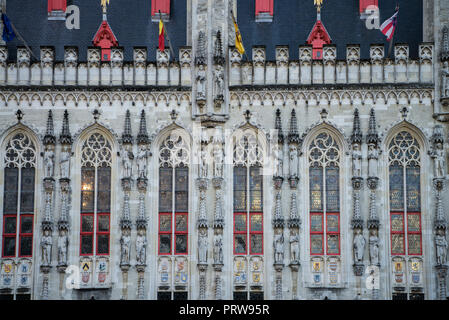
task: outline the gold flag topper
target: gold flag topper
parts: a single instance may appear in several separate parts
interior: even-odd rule
[[[314,5],[318,6],[317,7],[317,10],[319,13],[323,2],[323,0],[314,0]]]
[[[101,6],[104,8],[106,8],[107,5],[109,5],[109,1],[111,0],[101,0]]]

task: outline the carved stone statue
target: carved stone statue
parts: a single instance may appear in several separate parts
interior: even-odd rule
[[[68,242],[69,242],[66,230],[61,230],[58,239],[58,264],[62,265],[66,265],[67,263],[67,258]]]
[[[447,259],[447,253],[448,243],[444,234],[444,230],[439,229],[435,237],[436,254],[437,262],[438,265],[443,265],[446,263]]]
[[[214,147],[213,153],[214,157],[214,176],[217,177],[222,177],[223,173],[223,151],[222,147],[218,144],[217,143]]]
[[[298,151],[296,146],[295,145],[291,145],[289,148],[290,156],[289,154],[290,164],[290,176],[294,177],[298,177]]]
[[[360,145],[356,143],[357,144],[354,144],[352,153],[353,171],[353,176],[356,177],[361,177],[361,167],[362,157],[362,153],[360,149]]]
[[[45,173],[45,177],[53,177],[54,167],[54,156],[55,156],[54,152],[52,148],[47,148],[44,153],[43,158],[44,156]]]
[[[206,76],[205,66],[202,64],[200,64],[198,68],[197,77],[196,76],[197,86],[197,100],[202,100],[206,99],[206,90],[205,86]]]
[[[128,178],[132,176],[132,161],[134,158],[134,154],[129,150],[129,146],[124,149],[123,156],[123,161],[122,159],[123,165],[123,177]]]
[[[41,246],[42,260],[42,264],[46,266],[50,265],[51,263],[51,256],[52,242],[52,238],[50,234],[50,230],[45,230],[43,235],[41,239]]]
[[[61,178],[66,178],[70,177],[70,151],[65,148],[61,151],[60,162],[60,172]]]
[[[292,232],[290,238],[290,254],[291,262],[298,262],[299,260],[299,234],[295,232]]]
[[[125,229],[122,234],[122,236],[120,240],[121,250],[121,264],[125,265],[130,263],[130,245],[131,241],[130,232],[128,229]]]
[[[207,232],[203,230],[202,232],[201,230],[198,240],[198,262],[201,263],[207,263],[207,249],[208,245]]]
[[[441,71],[442,76],[441,87],[441,93],[442,98],[449,98],[449,66],[448,61],[445,61],[443,65],[443,67]]]
[[[283,234],[278,234],[274,236],[274,257],[275,263],[283,263],[284,251],[284,238]]]
[[[214,95],[215,99],[222,100],[223,100],[223,93],[224,77],[223,68],[220,64],[215,67],[214,74]]]
[[[360,229],[357,229],[356,233],[354,237],[353,243],[354,257],[354,261],[357,263],[361,263],[363,260],[364,250],[365,246],[365,242],[366,242],[362,234]]]
[[[223,264],[223,248],[222,235],[220,234],[216,234],[214,237],[214,263],[217,264]]]
[[[146,238],[144,229],[140,229],[137,236],[136,241],[136,249],[137,255],[136,259],[138,265],[142,265],[146,264],[146,252],[147,240]]]
[[[203,147],[200,153],[200,177],[205,178],[207,177],[208,158],[207,155],[206,147]]]
[[[370,231],[369,243],[369,247],[370,261],[371,265],[378,265],[379,263],[379,239],[377,235],[377,231],[374,229]]]
[[[276,159],[277,163],[275,170],[276,176],[283,176],[283,157],[284,155],[282,145],[279,145],[275,150],[276,155]]]
[[[437,143],[431,155],[434,160],[434,173],[435,177],[443,177],[444,175],[444,152],[442,143]]]
[[[377,172],[377,161],[379,156],[379,152],[375,145],[376,144],[369,144],[368,147],[368,158],[369,172],[368,176],[371,177],[377,177],[378,173]]]
[[[148,152],[145,146],[146,145],[140,145],[138,151],[137,158],[138,174],[139,178],[146,178],[147,176],[147,162]]]

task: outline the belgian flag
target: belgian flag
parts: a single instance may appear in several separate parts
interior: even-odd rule
[[[159,49],[161,52],[165,50],[165,39],[164,34],[165,36],[164,24],[162,20],[163,19],[160,19],[159,24]]]

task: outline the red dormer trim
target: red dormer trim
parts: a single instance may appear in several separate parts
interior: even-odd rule
[[[115,47],[118,46],[118,41],[108,23],[105,19],[103,21],[98,30],[92,42],[94,46],[101,47],[101,55],[102,61],[110,61],[111,55],[111,47]]]
[[[256,16],[260,14],[261,13],[269,13],[272,17],[273,15],[273,0],[255,0],[255,14]]]
[[[65,12],[66,10],[67,4],[67,0],[48,0],[48,11],[49,13],[53,11],[61,11]]]
[[[161,14],[168,16],[170,15],[170,0],[152,0],[151,3],[151,15],[154,17],[159,17],[159,9],[161,12]]]
[[[363,14],[369,6],[374,6],[378,7],[378,0],[359,0],[359,6],[360,14]]]
[[[313,49],[313,59],[316,60],[322,60],[323,52],[323,45],[326,44],[331,44],[331,39],[323,23],[319,20],[317,20],[311,32],[310,33],[306,42],[307,44],[311,44]]]

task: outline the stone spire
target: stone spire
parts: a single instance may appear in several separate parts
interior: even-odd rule
[[[296,192],[292,192],[291,196],[291,200],[290,215],[288,223],[289,228],[299,228],[300,226],[300,218],[298,214],[297,201]]]
[[[139,132],[137,136],[137,143],[140,144],[148,144],[149,142],[149,137],[147,131],[146,121],[145,112],[146,111],[142,110],[141,115],[139,130]]]
[[[297,121],[295,109],[293,109],[291,113],[290,128],[290,130],[288,136],[289,143],[298,143],[298,145],[301,141],[301,139],[300,139],[297,127]]]
[[[218,30],[216,35],[214,51],[214,63],[219,65],[223,65],[225,61],[223,54],[223,49],[222,45],[221,32],[222,31]]]
[[[284,137],[282,129],[281,114],[281,113],[280,109],[278,109],[276,110],[275,127],[276,131],[277,129],[278,138],[278,142],[279,144],[283,144],[284,142]]]
[[[46,145],[51,144],[55,144],[56,142],[56,138],[54,132],[54,128],[52,111],[50,110],[49,109],[48,115],[46,131],[46,133],[43,139],[43,144]]]
[[[351,141],[353,144],[356,143],[361,144],[362,142],[362,133],[360,129],[360,123],[359,112],[357,108],[356,108],[354,112],[353,131],[351,137]]]
[[[197,50],[195,59],[195,63],[198,65],[205,65],[206,63],[207,56],[206,55],[205,36],[203,31],[200,31],[199,33],[197,46]]]
[[[368,133],[366,137],[366,143],[369,144],[373,144],[377,145],[379,142],[379,136],[376,127],[376,119],[374,109],[372,108],[370,112],[369,127]]]
[[[68,111],[66,110],[65,109],[64,113],[62,129],[62,132],[60,136],[59,141],[62,144],[72,144],[72,138],[70,133],[68,115]]]
[[[127,144],[131,144],[133,143],[133,139],[131,131],[131,130],[130,111],[128,109],[126,112],[125,120],[124,131],[122,135],[122,143]]]
[[[442,30],[442,40],[441,59],[442,61],[446,61],[449,60],[449,28],[446,26],[444,26]]]

